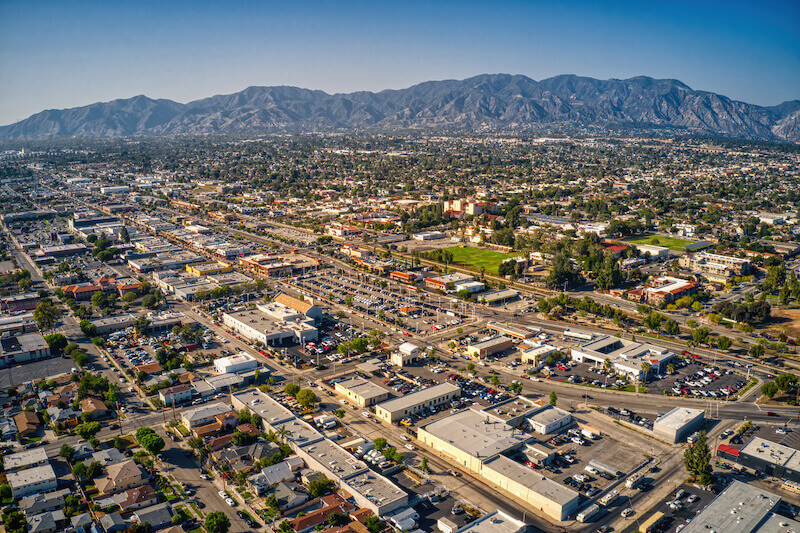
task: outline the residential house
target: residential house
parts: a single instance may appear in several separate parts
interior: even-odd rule
[[[90,457],[96,452],[90,442],[82,441],[72,447],[74,448],[73,460],[78,461],[82,461],[88,457]]]
[[[5,472],[16,472],[28,468],[47,464],[49,460],[47,452],[44,447],[39,447],[28,450],[25,450],[5,456],[3,459],[3,465]]]
[[[160,390],[159,393],[159,397],[164,406],[178,405],[192,398],[193,388],[190,384],[180,384],[175,386]]]
[[[172,517],[175,513],[170,504],[166,502],[147,507],[136,511],[133,516],[136,521],[141,524],[149,523],[152,527],[154,531],[171,524]]]
[[[96,486],[100,494],[113,494],[121,492],[128,489],[142,485],[148,480],[145,471],[137,464],[132,460],[127,460],[120,463],[113,464],[106,467],[107,476],[97,480]]]
[[[7,474],[7,482],[11,487],[14,499],[39,493],[51,491],[57,489],[57,478],[51,464],[44,464],[46,465],[37,466],[20,471]]]
[[[334,513],[348,514],[356,509],[356,507],[342,498],[338,493],[336,493],[320,498],[321,507],[320,508],[305,515],[294,519],[290,523],[296,533],[305,533],[315,528],[315,526],[326,523],[330,515]]]
[[[222,402],[217,402],[210,404],[202,405],[196,408],[182,412],[182,419],[185,427],[192,429],[196,427],[206,425],[216,421],[216,417],[221,414],[231,412],[231,407]]]
[[[302,486],[293,480],[288,482],[281,482],[276,485],[273,492],[281,508],[284,512],[295,508],[303,504],[309,500],[309,494],[302,490]]]
[[[19,502],[19,509],[24,512],[26,516],[30,516],[61,509],[65,506],[65,497],[72,492],[69,488],[56,491],[29,496],[22,498]]]
[[[119,505],[121,511],[126,511],[135,510],[150,506],[158,503],[158,496],[156,492],[150,484],[147,484],[129,489],[115,496],[116,503]]]
[[[108,416],[110,412],[103,401],[97,398],[89,396],[83,399],[79,404],[82,411],[89,414],[93,420],[104,418]]]
[[[100,450],[93,453],[91,461],[87,461],[88,463],[95,462],[99,462],[104,467],[114,464],[123,462],[127,459],[117,448],[111,448],[106,450]]]
[[[230,448],[216,452],[214,459],[219,463],[227,463],[234,472],[249,471],[254,465],[254,463],[266,458],[280,453],[280,447],[269,441],[259,441],[250,445]]]
[[[17,430],[22,437],[28,437],[36,435],[40,427],[40,421],[38,415],[32,411],[23,411],[14,416],[14,421],[17,427]]]
[[[100,519],[100,524],[106,533],[118,533],[123,531],[127,528],[127,524],[118,511],[113,513],[104,515]]]
[[[73,516],[70,519],[71,525],[76,533],[89,533],[90,529],[94,526],[94,521],[91,516],[88,512]]]
[[[70,408],[48,407],[46,410],[50,418],[51,424],[60,424],[67,427],[73,427],[79,424],[80,420],[79,418],[80,414]]]
[[[66,525],[67,521],[62,509],[52,511],[27,517],[27,528],[29,533],[54,533],[57,531],[63,531]]]

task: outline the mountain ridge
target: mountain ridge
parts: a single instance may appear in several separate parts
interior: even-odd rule
[[[523,75],[483,74],[461,80],[426,81],[407,88],[330,94],[323,91],[289,86],[250,86],[239,92],[211,96],[182,104],[168,99],[153,99],[143,95],[67,109],[48,109],[13,124],[0,127],[0,138],[75,136],[192,134],[384,129],[443,128],[512,130],[539,129],[573,130],[577,129],[612,130],[623,128],[653,129],[756,140],[800,142],[800,99],[768,107],[737,101],[713,92],[695,90],[677,79],[658,79],[645,76],[603,80],[566,73],[539,81]]]

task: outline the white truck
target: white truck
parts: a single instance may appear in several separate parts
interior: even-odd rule
[[[582,429],[581,431],[581,435],[585,438],[589,440],[594,440],[598,438],[598,435],[597,435],[591,431],[586,429]]]

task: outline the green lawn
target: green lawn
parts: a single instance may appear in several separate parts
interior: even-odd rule
[[[679,251],[683,251],[685,246],[691,243],[692,241],[657,235],[650,234],[646,235],[641,235],[622,239],[626,242],[638,244],[652,245],[666,247],[672,250]]]
[[[504,259],[525,255],[520,252],[504,253],[482,248],[461,246],[455,246],[444,249],[453,253],[453,259],[454,263],[466,265],[470,266],[477,270],[481,267],[485,268],[487,273],[497,274],[499,266]]]

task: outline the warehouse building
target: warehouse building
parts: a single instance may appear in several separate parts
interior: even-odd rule
[[[528,526],[523,521],[518,520],[499,510],[495,510],[486,514],[461,528],[457,529],[457,533],[520,533],[528,531]]]
[[[336,392],[340,393],[353,403],[361,407],[368,407],[384,401],[390,396],[390,392],[384,388],[363,378],[355,377],[344,381],[335,382],[335,388]]]
[[[675,443],[684,442],[687,437],[702,427],[705,422],[704,414],[705,410],[694,409],[682,407],[676,407],[655,420],[653,427],[653,432],[655,436],[670,443]]]
[[[789,529],[766,529],[767,524],[774,524],[774,518],[780,503],[780,499],[777,495],[740,481],[735,480],[701,511],[682,529],[682,533],[709,533],[713,531],[728,533],[788,533]],[[789,519],[778,517],[778,523],[782,520],[788,523]]]
[[[503,336],[496,336],[468,346],[466,351],[467,355],[483,359],[496,353],[504,351],[512,347],[513,343],[511,338]]]
[[[489,321],[486,327],[497,334],[524,340],[532,337],[535,335],[534,331],[524,327],[521,327],[508,324]]]
[[[252,356],[241,351],[240,353],[232,356],[216,359],[214,362],[215,370],[220,374],[224,374],[228,373],[235,374],[251,371],[260,367],[260,363]]]
[[[552,519],[563,520],[576,510],[579,500],[578,493],[510,459],[505,455],[514,450],[528,451],[527,446],[531,436],[487,412],[473,409],[469,409],[427,424],[418,430],[418,440],[457,464],[464,470],[477,476],[485,482],[526,503]]]
[[[402,397],[377,404],[375,410],[377,417],[389,423],[395,423],[403,418],[421,411],[430,407],[447,403],[460,396],[461,390],[459,387],[451,383],[442,383]]]
[[[769,441],[759,437],[754,437],[745,447],[738,451],[738,454],[730,453],[731,457],[725,457],[751,470],[770,476],[787,479],[796,482],[800,482],[800,451],[785,445]]]
[[[541,475],[527,467],[501,454],[485,462],[481,475],[484,480],[495,485],[512,496],[523,501],[547,516],[560,521],[566,520],[577,508],[580,500],[577,492],[562,484]]]

